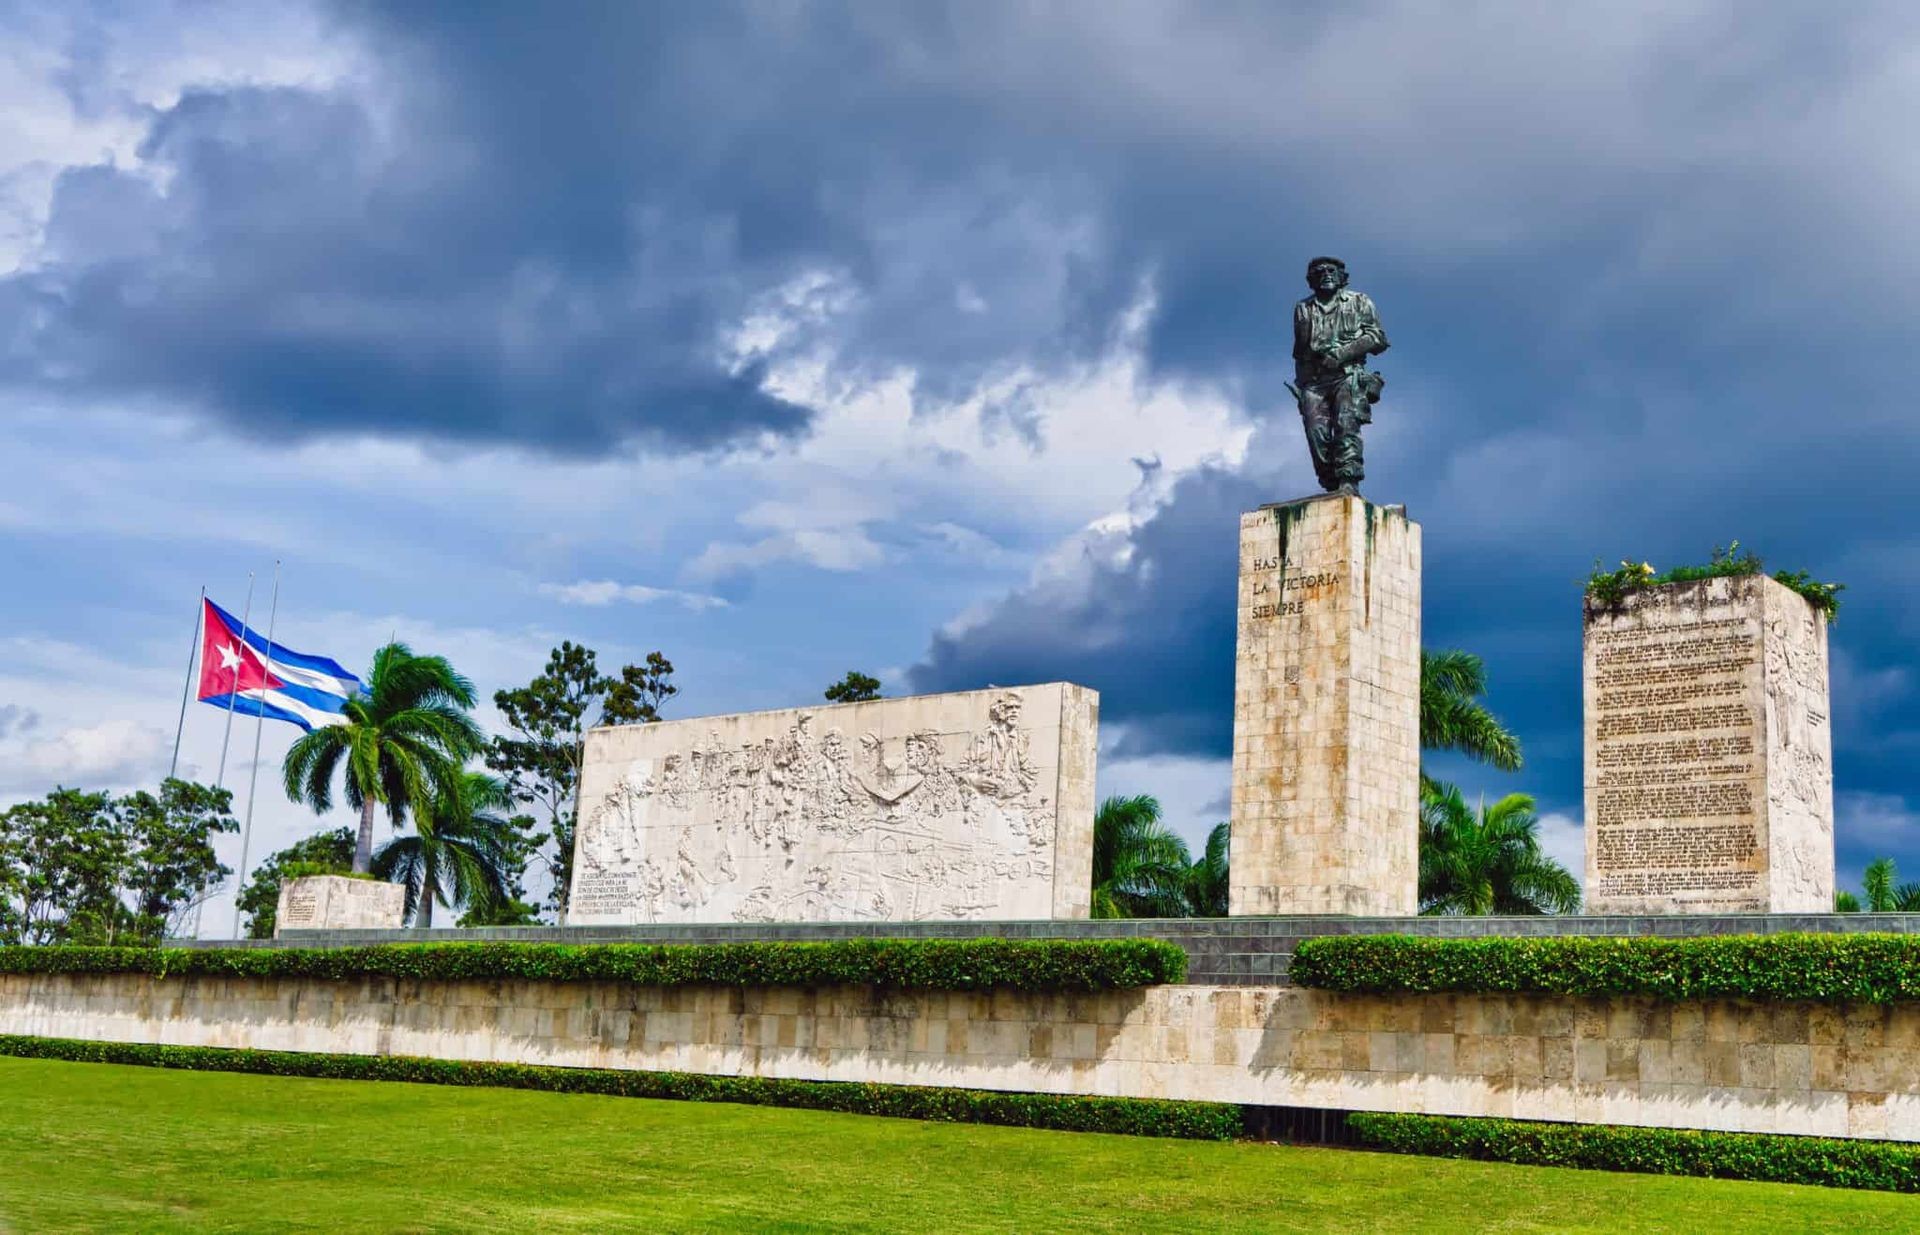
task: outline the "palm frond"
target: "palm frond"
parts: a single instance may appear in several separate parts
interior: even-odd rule
[[[1419,708],[1420,741],[1425,749],[1455,751],[1504,770],[1517,770],[1523,761],[1520,742],[1478,699],[1486,690],[1484,665],[1480,658],[1460,650],[1439,649],[1422,651]]]

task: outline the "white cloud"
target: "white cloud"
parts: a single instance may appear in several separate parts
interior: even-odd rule
[[[1911,807],[1903,795],[1883,792],[1851,791],[1836,794],[1836,841],[1850,845],[1905,846],[1920,837],[1920,812]]]
[[[991,565],[1012,565],[1024,560],[1021,556],[1011,552],[989,537],[975,529],[952,521],[941,521],[917,525],[916,529],[929,543],[951,558]]]
[[[538,589],[541,594],[553,597],[564,604],[598,607],[618,601],[637,604],[645,604],[657,601],[671,601],[696,612],[727,606],[728,602],[722,598],[706,594],[659,588],[637,584],[622,584],[612,580],[582,580],[569,584],[541,583]]]
[[[1546,855],[1567,869],[1584,888],[1585,866],[1585,842],[1583,820],[1563,812],[1548,812],[1540,815],[1538,833],[1541,846]]]
[[[833,572],[852,572],[878,566],[888,557],[882,547],[873,541],[862,527],[801,529],[782,533],[749,543],[719,542],[710,545],[686,567],[685,572],[692,579],[716,579],[789,560]]]
[[[59,785],[72,788],[122,790],[154,781],[153,769],[162,764],[171,745],[171,734],[157,726],[127,719],[111,719],[91,725],[65,729],[47,738],[22,742],[0,741],[0,793],[36,797]]]

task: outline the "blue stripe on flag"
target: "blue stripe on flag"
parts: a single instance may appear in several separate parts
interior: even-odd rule
[[[290,722],[311,733],[313,727],[304,717],[262,699],[251,698],[246,692],[237,696],[230,694],[205,697],[199,701],[226,710],[231,702],[232,711],[237,715],[251,717],[256,716]]]
[[[339,683],[338,697],[360,693],[362,685],[358,677],[331,658],[300,653],[268,640],[209,599],[209,604],[220,618],[250,646],[261,653],[271,666],[279,666],[336,679]]]

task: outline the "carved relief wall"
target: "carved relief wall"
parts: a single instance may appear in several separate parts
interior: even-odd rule
[[[1834,888],[1834,832],[1827,622],[1801,596],[1769,580],[1765,589],[1765,718],[1769,776],[1767,787],[1772,898],[1776,912],[1823,912],[1831,907]]]
[[[1098,696],[1082,687],[1053,684],[597,729],[587,738],[568,921],[574,925],[667,922],[1014,919],[1087,916]]]

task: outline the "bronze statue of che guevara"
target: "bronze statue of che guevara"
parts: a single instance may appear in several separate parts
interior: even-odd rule
[[[1371,422],[1371,405],[1378,401],[1384,378],[1365,366],[1366,357],[1384,352],[1389,346],[1373,302],[1367,295],[1349,288],[1345,265],[1338,257],[1314,257],[1307,268],[1307,281],[1313,293],[1295,306],[1293,355],[1297,385],[1290,386],[1296,396],[1315,472],[1321,486],[1328,491],[1353,494],[1364,477],[1361,426]]]

